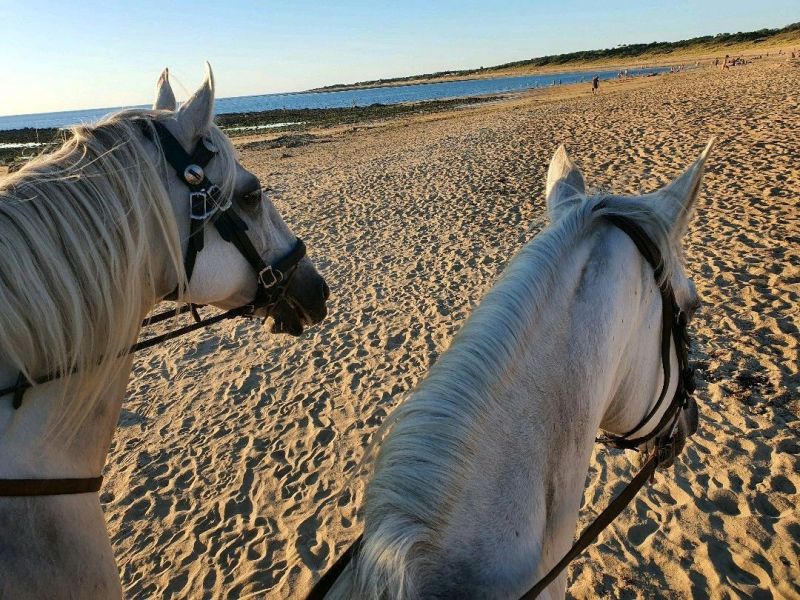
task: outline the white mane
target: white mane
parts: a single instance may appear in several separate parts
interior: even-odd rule
[[[143,312],[156,301],[155,279],[167,260],[186,289],[179,235],[167,187],[167,164],[153,164],[152,153],[133,118],[163,118],[168,113],[153,111],[128,111],[111,116],[94,126],[73,127],[70,138],[52,154],[41,156],[0,182],[0,310],[0,357],[31,380],[51,374],[75,373],[62,388],[61,402],[51,410],[51,435],[72,434],[102,400],[101,390],[125,365],[115,358],[136,340]],[[213,126],[211,134],[220,151],[226,174],[220,186],[232,190],[235,174],[234,151],[228,140]],[[168,256],[154,256],[154,248],[166,249]]]
[[[524,345],[532,343],[526,336],[548,304],[548,297],[560,278],[560,269],[572,247],[587,234],[604,213],[622,214],[636,220],[660,247],[665,261],[665,277],[670,277],[681,256],[676,243],[669,239],[669,223],[654,204],[631,198],[600,195],[590,198],[575,195],[558,220],[520,250],[496,285],[489,292],[413,394],[395,410],[375,439],[384,434],[365,501],[364,541],[356,562],[346,575],[353,576],[351,590],[342,590],[342,597],[383,598],[392,589],[392,598],[416,598],[427,572],[423,557],[439,555],[440,532],[460,491],[471,461],[483,442],[482,426],[502,409],[492,392]],[[606,208],[593,210],[601,200]]]

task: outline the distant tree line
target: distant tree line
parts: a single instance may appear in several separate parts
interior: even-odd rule
[[[664,54],[695,47],[725,45],[750,42],[758,43],[776,35],[795,32],[800,32],[800,22],[778,29],[763,29],[749,32],[727,33],[722,33],[715,35],[702,36],[674,42],[658,42],[622,45],[614,48],[598,50],[581,51],[557,55],[550,55],[542,57],[506,63],[491,68],[497,70],[525,66],[537,66],[558,65],[573,62],[593,61],[617,58],[626,58],[635,57],[645,54]],[[473,73],[480,70],[472,70]]]
[[[667,54],[678,50],[700,49],[704,46],[730,45],[748,42],[758,43],[767,41],[772,37],[782,34],[800,33],[800,22],[777,29],[763,29],[749,32],[727,33],[697,37],[673,42],[658,42],[622,45],[614,48],[573,52],[564,54],[552,55],[506,63],[486,68],[442,71],[405,77],[382,79],[360,82],[356,85],[365,86],[392,83],[422,79],[434,79],[451,76],[465,76],[521,67],[540,67],[556,65],[565,65],[576,62],[586,62],[613,59],[626,59],[638,57],[647,54]],[[320,89],[343,87],[341,83]]]

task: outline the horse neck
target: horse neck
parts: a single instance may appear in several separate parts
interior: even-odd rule
[[[29,497],[0,497],[0,583],[0,596],[34,598],[60,597],[66,594],[77,597],[122,597],[119,577],[97,492],[65,495]],[[118,418],[130,369],[130,358],[119,375],[107,384],[104,393],[105,399],[65,444],[52,440],[45,443],[49,408],[53,402],[71,401],[58,389],[65,384],[57,381],[30,389],[25,394],[22,407],[16,411],[12,406],[10,397],[0,397],[0,478],[58,479],[95,477],[101,474]],[[2,381],[13,381],[17,374],[4,365],[0,370]]]
[[[10,395],[0,398],[0,456],[4,457],[0,464],[0,478],[74,478],[97,477],[102,471],[120,412],[131,367],[131,358],[124,358],[125,363],[116,377],[106,383],[102,392],[103,400],[75,432],[64,438],[59,437],[54,439],[49,435],[52,424],[50,412],[54,403],[79,401],[79,397],[66,395],[63,388],[67,382],[58,380],[31,388],[24,393],[22,405],[19,409],[14,409]],[[3,365],[0,369],[0,381],[11,383],[16,380],[17,373],[11,366]]]
[[[0,597],[60,597],[66,594],[81,597],[120,598],[122,594],[118,572],[97,493],[30,497],[0,497],[0,584]],[[51,425],[50,412],[55,402],[80,402],[80,390],[64,392],[66,381],[58,379],[26,390],[20,409],[13,409],[11,396],[0,397],[0,478],[17,479],[49,479],[98,477],[102,472],[119,417],[133,358],[127,355],[114,377],[104,384],[101,401],[79,427],[66,438],[48,436]],[[14,382],[18,374],[12,366],[0,363],[0,380],[4,385]],[[142,313],[153,307],[143,306]]]
[[[20,408],[14,409],[9,394],[0,398],[0,479],[50,479],[98,477],[102,472],[119,415],[133,359],[127,356],[117,359],[111,369],[85,367],[77,374],[35,386],[25,391]],[[121,597],[119,578],[97,493],[28,497],[0,497],[0,597],[60,597],[66,594],[78,597]],[[175,284],[175,266],[165,258],[176,254],[169,251],[163,214],[170,206],[158,201],[158,187],[145,171],[133,177],[131,170],[116,163],[136,163],[108,152],[96,167],[94,199],[109,203],[103,207],[124,212],[120,216],[129,227],[126,235],[118,235],[129,261],[109,261],[124,272],[95,272],[94,277],[108,276],[109,281],[123,281],[122,295],[105,304],[117,307],[118,311],[106,311],[91,333],[109,345],[98,356],[111,357],[126,346],[137,333],[141,317],[153,307],[153,298],[168,292]],[[15,382],[19,372],[9,356],[0,355],[0,385],[4,387]],[[93,246],[91,240],[75,235],[81,228],[65,221],[70,243],[85,243],[97,253],[104,245]],[[54,416],[79,407],[83,413],[69,413],[76,425],[55,431]],[[47,199],[58,198],[60,180],[49,184],[54,197],[41,193]],[[113,193],[127,193],[132,197],[116,197],[128,204],[112,204]],[[100,382],[89,392],[84,384],[92,379]],[[28,356],[15,358],[28,365]],[[99,177],[110,173],[108,181]],[[38,166],[47,172],[47,164]],[[62,275],[73,271],[61,269]],[[96,265],[110,264],[97,260]],[[98,220],[86,224],[97,226]]]
[[[602,224],[595,234],[579,241],[572,249],[554,288],[549,290],[547,307],[524,333],[525,346],[489,388],[491,407],[472,433],[466,451],[471,457],[457,480],[457,489],[449,489],[445,497],[422,500],[443,508],[440,525],[432,537],[437,555],[422,557],[422,580],[415,583],[429,593],[443,597],[468,591],[470,596],[520,597],[570,548],[595,435],[609,408],[630,384],[632,371],[658,372],[657,335],[641,335],[640,331],[658,331],[658,315],[653,298],[640,302],[650,285],[637,250],[623,234]],[[548,589],[556,597],[565,593],[564,575]],[[642,407],[627,407],[636,414],[643,414],[652,395],[645,395]]]

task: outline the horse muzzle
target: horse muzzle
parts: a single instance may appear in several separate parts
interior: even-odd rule
[[[320,322],[327,316],[327,301],[330,296],[330,290],[325,280],[316,270],[309,261],[305,260],[299,264],[288,285],[285,292],[275,305],[270,312],[274,322],[271,331],[275,333],[284,333],[295,336],[301,335],[305,328]]]

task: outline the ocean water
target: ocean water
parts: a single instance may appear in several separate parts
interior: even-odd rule
[[[569,72],[548,74],[395,86],[378,88],[362,88],[354,90],[309,92],[221,98],[216,100],[216,114],[241,113],[280,109],[335,108],[366,106],[373,104],[391,104],[498,94],[562,84],[590,81],[593,76],[598,76],[602,80],[616,77],[618,70],[602,70],[598,71]],[[62,127],[84,122],[93,122],[124,107],[112,107],[61,112],[8,116],[0,116],[0,130],[17,129],[27,127],[41,128]],[[628,69],[629,76],[639,76],[668,71],[668,67]],[[143,105],[123,108],[144,108]]]

